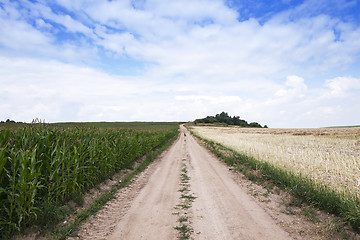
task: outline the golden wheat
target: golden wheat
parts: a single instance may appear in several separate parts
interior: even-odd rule
[[[255,133],[257,129],[246,129],[245,133],[243,128],[199,127],[193,127],[194,132],[201,137],[220,143],[236,151],[253,157],[259,160],[268,162],[276,166],[311,179],[319,183],[329,186],[337,192],[350,194],[354,196],[360,197],[360,137],[357,130],[349,131],[353,134],[344,134],[349,130],[340,130],[339,135],[333,130],[322,130],[333,134],[318,134],[320,131],[292,130],[286,130],[284,134],[278,134],[283,131],[265,130],[259,133]],[[298,134],[299,132],[304,134]]]

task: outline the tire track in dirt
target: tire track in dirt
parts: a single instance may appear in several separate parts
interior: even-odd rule
[[[194,214],[193,225],[195,239],[275,239],[279,240],[284,239],[291,239],[289,234],[277,225],[274,221],[230,176],[228,168],[200,145],[191,135],[188,139],[188,150],[190,158],[190,165],[189,174],[192,180],[191,190],[196,194],[197,198],[193,205],[193,216]]]
[[[117,225],[113,233],[108,239],[157,239],[176,239],[177,233],[174,227],[178,217],[173,214],[174,210],[174,206],[178,203],[179,199],[178,187],[179,185],[179,176],[184,149],[184,137],[182,133],[180,137],[176,142],[162,159],[160,163],[157,166],[146,185],[134,200],[131,207],[125,216]]]

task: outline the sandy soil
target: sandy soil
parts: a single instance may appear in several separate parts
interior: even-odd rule
[[[194,231],[197,239],[290,239],[289,234],[279,227],[273,219],[230,177],[228,169],[198,144],[193,138],[189,137],[188,146],[191,167],[189,171],[192,182],[191,187],[197,198],[193,205],[194,220],[193,225]]]
[[[240,174],[232,171],[222,162],[217,159],[195,140],[185,128],[181,127],[181,135],[175,143],[133,181],[133,183],[119,192],[116,199],[112,200],[97,215],[90,218],[81,228],[76,237],[68,238],[70,239],[175,239],[179,238],[179,233],[174,227],[179,225],[176,207],[181,202],[179,190],[181,186],[180,177],[182,167],[186,164],[190,179],[189,184],[191,192],[196,198],[187,212],[189,219],[189,225],[192,230],[191,239],[321,239],[317,225],[305,220],[301,214],[288,214],[284,209],[284,196],[267,193],[263,188],[254,185]],[[330,237],[326,239],[337,239]]]

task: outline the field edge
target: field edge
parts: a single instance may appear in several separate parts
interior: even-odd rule
[[[335,215],[341,218],[358,233],[360,233],[360,200],[356,198],[343,194],[343,195],[337,193],[330,189],[326,186],[315,183],[312,181],[301,176],[297,176],[287,171],[274,166],[268,163],[260,161],[254,158],[237,152],[218,143],[201,137],[189,129],[192,135],[204,143],[205,147],[229,166],[244,174],[248,179],[267,187],[276,186],[288,192],[294,197],[298,199],[303,203],[313,206],[319,209]]]

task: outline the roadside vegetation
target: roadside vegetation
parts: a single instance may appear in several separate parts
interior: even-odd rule
[[[358,232],[360,232],[360,202],[359,198],[360,176],[360,130],[353,128],[350,135],[348,130],[338,129],[339,135],[326,129],[319,134],[319,131],[301,130],[300,136],[298,130],[294,130],[293,134],[270,134],[271,130],[267,133],[243,133],[241,129],[237,128],[203,127],[192,127],[193,133],[205,141],[208,148],[229,165],[242,172],[252,181],[272,183],[288,191],[294,196],[306,203],[342,217],[348,223]],[[327,134],[326,130],[332,134]]]
[[[0,128],[0,234],[5,239],[24,228],[33,225],[47,225],[54,219],[60,220],[59,215],[63,215],[59,207],[71,199],[80,204],[83,200],[82,196],[84,192],[112,176],[121,169],[133,169],[135,161],[144,155],[148,154],[165,145],[178,133],[178,124],[174,123],[161,125],[152,123],[148,125],[141,123],[133,126],[140,126],[137,130],[127,128],[125,129],[111,127],[96,128],[65,126],[60,127],[42,123],[28,124],[24,127]],[[145,165],[140,165],[139,171],[143,169]]]

